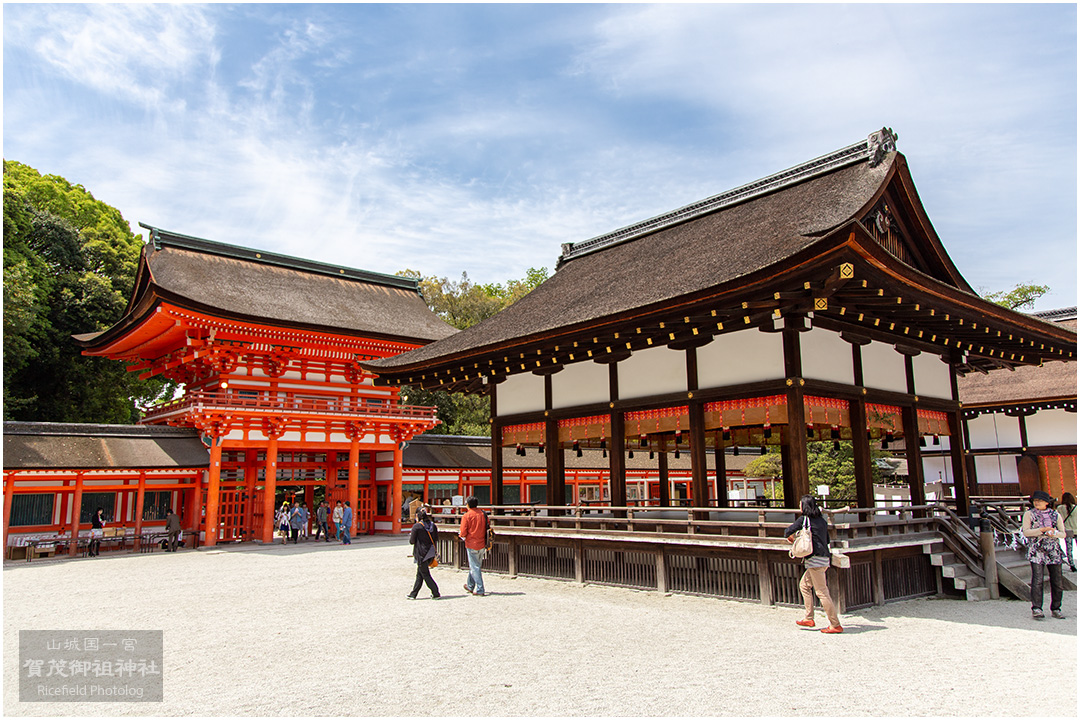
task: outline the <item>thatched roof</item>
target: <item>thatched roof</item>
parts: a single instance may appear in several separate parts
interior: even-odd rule
[[[4,422],[4,469],[58,469],[203,468],[209,466],[209,453],[195,429],[157,426],[130,426],[87,424]]]
[[[264,324],[345,334],[427,342],[458,332],[431,312],[418,292],[416,280],[294,258],[287,256],[180,235],[145,225],[151,236],[142,252],[136,286],[124,318],[114,327],[104,332],[77,336],[76,340],[89,347],[100,345],[146,315],[159,300],[217,316]]]
[[[974,372],[958,378],[959,400],[967,407],[995,405],[1011,405],[1050,400],[1077,398],[1077,362],[1050,362],[1041,366],[1021,366],[1012,371],[998,371],[987,374]],[[1043,319],[1064,318],[1055,322],[1071,329],[1076,330],[1076,307],[1032,314]]]

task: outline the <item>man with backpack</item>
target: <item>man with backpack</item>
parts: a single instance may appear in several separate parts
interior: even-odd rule
[[[474,496],[468,496],[466,503],[468,509],[461,522],[459,536],[465,543],[469,566],[469,574],[464,589],[471,594],[484,597],[486,593],[484,588],[481,570],[481,564],[486,554],[489,526],[488,516],[478,509],[478,499]]]

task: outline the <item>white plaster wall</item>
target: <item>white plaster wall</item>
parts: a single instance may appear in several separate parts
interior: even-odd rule
[[[388,462],[392,463],[394,459],[394,454],[391,450],[391,452],[380,452],[376,453],[375,461],[381,463]]]
[[[260,430],[253,429],[249,431],[249,440],[253,441],[260,440],[268,440],[267,436]]]
[[[225,438],[231,440],[243,440],[244,436],[244,431],[241,429],[236,429],[228,432]]]
[[[752,329],[718,336],[710,343],[697,349],[698,379],[700,389],[712,388],[766,380],[784,378],[783,349],[782,335],[778,333],[767,333]]]
[[[552,408],[562,408],[594,403],[606,402],[610,401],[609,372],[609,365],[592,362],[579,362],[568,366],[552,376]],[[499,409],[502,413],[501,395],[499,401]]]
[[[936,354],[924,352],[912,358],[916,394],[922,396],[951,399],[952,395],[950,376],[950,367]]]
[[[302,379],[301,373],[297,371],[288,371],[283,373],[280,377],[283,379],[294,379],[298,380]]]
[[[544,410],[544,378],[529,372],[525,372],[508,376],[505,381],[497,385],[497,411],[499,416]]]
[[[807,332],[801,333],[800,338],[803,377],[813,379],[828,381],[854,386],[854,376],[852,360],[852,346],[840,337],[838,333],[820,328],[814,328]]]
[[[936,482],[940,479],[947,483],[952,483],[951,464],[950,456],[928,457],[923,456],[923,477],[925,483],[932,483]]]
[[[394,467],[378,467],[376,470],[376,480],[386,481],[387,480],[393,480],[394,471]]]
[[[975,462],[977,483],[997,483],[1002,482],[1015,483],[1019,482],[1016,463],[1017,455],[975,456]]]
[[[1025,422],[1029,447],[1057,445],[1073,445],[1077,443],[1077,414],[1060,409],[1038,411],[1033,415],[1025,418]]]
[[[904,356],[899,353],[890,345],[871,340],[869,344],[862,346],[861,352],[864,386],[873,388],[903,393],[907,393],[907,386]]]
[[[338,443],[350,443],[351,439],[346,434],[342,433],[334,433],[330,435],[329,442]]]
[[[987,413],[966,421],[972,449],[992,449],[1006,447],[1019,447],[1021,444],[1018,418],[1010,417],[1000,413]]]
[[[287,442],[291,442],[302,441],[301,433],[297,431],[284,432],[279,439],[279,443]]]
[[[687,391],[686,376],[686,352],[665,347],[656,347],[636,352],[628,358],[618,363],[618,386],[620,399],[628,399],[675,392],[683,392]]]
[[[326,432],[306,432],[306,442],[326,442]]]

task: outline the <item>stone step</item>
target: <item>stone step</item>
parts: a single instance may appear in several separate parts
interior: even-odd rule
[[[988,600],[991,598],[990,589],[984,586],[980,586],[978,587],[970,587],[965,590],[966,600],[975,602]]]
[[[930,555],[931,565],[934,566],[942,566],[957,564],[957,559],[955,553],[949,552],[937,552]]]
[[[969,571],[965,574],[959,574],[951,576],[955,588],[959,590],[966,590],[972,588],[985,587],[984,579]]]

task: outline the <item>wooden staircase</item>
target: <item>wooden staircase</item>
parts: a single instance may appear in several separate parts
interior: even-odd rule
[[[924,546],[924,552],[930,555],[931,565],[941,567],[942,578],[951,579],[955,588],[964,592],[967,601],[979,601],[991,599],[991,590],[986,585],[984,578],[975,572],[953,552],[949,551],[944,542],[939,542]]]

